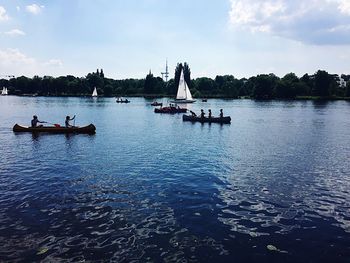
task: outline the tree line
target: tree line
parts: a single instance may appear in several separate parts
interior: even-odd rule
[[[287,99],[315,97],[340,98],[350,97],[350,75],[341,75],[341,78],[345,81],[346,85],[339,85],[340,79],[338,75],[328,73],[327,71],[319,70],[313,75],[305,74],[300,78],[293,73],[289,73],[281,78],[273,74],[262,74],[248,78],[236,78],[232,75],[216,76],[215,79],[204,77],[191,79],[191,72],[188,63],[178,63],[175,69],[174,77],[165,83],[162,78],[154,76],[151,71],[144,79],[131,79],[117,80],[105,77],[102,69],[92,72],[81,78],[70,75],[57,77],[46,76],[42,77],[36,76],[29,78],[24,76],[8,79],[0,79],[0,87],[7,87],[10,94],[20,95],[31,94],[35,94],[41,96],[90,96],[95,86],[99,95],[108,97],[113,96],[175,96],[176,94],[181,71],[183,69],[185,79],[192,93],[193,97],[237,98],[246,97],[258,99]]]

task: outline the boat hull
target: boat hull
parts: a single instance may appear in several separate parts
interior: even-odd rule
[[[151,106],[161,106],[164,104],[157,102],[153,102],[152,104],[151,102]]]
[[[94,134],[96,130],[96,127],[92,124],[82,127],[69,127],[71,128],[63,127],[49,127],[45,126],[39,127],[31,127],[23,126],[16,124],[15,124],[13,128],[14,133],[15,132],[22,132],[43,133],[77,133]]]
[[[177,100],[179,99],[174,99],[176,100],[172,100],[171,103],[177,103],[175,104],[186,103],[193,103],[197,100],[191,99],[193,100],[181,99]]]
[[[222,117],[218,117],[204,118],[191,116],[187,115],[183,115],[183,121],[197,122],[206,123],[216,123],[227,124],[231,123],[231,117],[229,116]]]
[[[155,108],[154,111],[156,113],[162,113],[171,114],[182,113],[186,113],[187,111],[187,109],[183,108],[166,107],[165,107],[161,108]]]

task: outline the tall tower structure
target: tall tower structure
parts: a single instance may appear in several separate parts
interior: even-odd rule
[[[167,59],[166,62],[166,67],[165,72],[161,72],[163,80],[165,77],[165,81],[168,82],[169,72],[168,73],[168,68]]]

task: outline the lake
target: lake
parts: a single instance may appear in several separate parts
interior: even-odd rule
[[[213,115],[218,115],[221,108],[233,119],[230,125],[192,123],[182,122],[182,115],[155,114],[150,100],[142,98],[130,98],[130,104],[119,104],[112,98],[81,98],[0,96],[0,261],[13,262],[63,261],[68,262],[99,261],[130,262],[350,262],[350,101],[266,101],[209,99],[207,103],[199,101],[187,107],[196,112],[212,109]],[[63,125],[66,115],[76,115],[75,124],[81,126],[92,123],[96,126],[96,135],[76,135],[13,133],[12,128],[15,122],[27,126],[35,113],[40,120]],[[162,102],[167,103],[169,99],[163,98]]]

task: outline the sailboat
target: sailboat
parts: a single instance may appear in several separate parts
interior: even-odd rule
[[[8,91],[6,87],[3,87],[1,94],[2,95],[8,95]]]
[[[178,103],[192,103],[196,101],[193,98],[186,82],[184,78],[184,75],[183,70],[182,68],[181,73],[178,88],[176,99],[171,102]]]
[[[97,97],[98,96],[96,87],[95,86],[92,94],[92,97]]]

